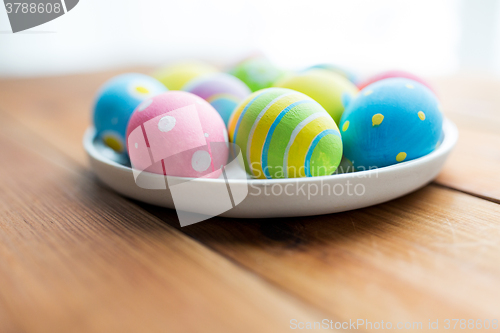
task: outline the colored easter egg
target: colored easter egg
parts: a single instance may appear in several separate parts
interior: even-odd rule
[[[338,125],[344,109],[343,100],[358,93],[356,86],[344,77],[340,75],[324,69],[314,69],[309,71],[289,76],[275,83],[275,87],[289,88],[304,93],[318,102],[331,116]]]
[[[305,71],[307,71],[313,69],[324,69],[338,74],[346,78],[354,84],[356,85],[359,83],[359,79],[357,75],[351,71],[345,68],[332,64],[317,64],[306,69]]]
[[[351,161],[343,156],[339,165],[334,173],[335,174],[341,174],[355,172],[356,170]]]
[[[363,89],[367,86],[378,81],[389,78],[405,78],[413,80],[418,82],[426,86],[431,90],[435,92],[431,85],[427,82],[421,78],[411,73],[405,71],[395,70],[391,70],[393,71],[388,71],[380,73],[358,84],[358,88],[359,90]]]
[[[344,147],[344,154],[358,170],[364,170],[383,167],[424,156],[434,150],[439,141],[442,131],[443,116],[439,108],[439,101],[430,89],[418,82],[403,78],[392,78],[376,82],[366,87],[348,105],[341,119],[340,126]]]
[[[240,104],[231,117],[228,128],[231,140],[241,148],[247,172],[258,178],[264,179],[293,178],[330,175],[335,171],[342,158],[342,140],[337,125],[323,107],[311,98],[299,92],[283,88],[268,88],[256,92],[249,96],[244,102]]]
[[[135,108],[146,99],[166,91],[167,90],[160,82],[153,78],[146,75],[134,73],[130,73],[117,76],[106,82],[100,89],[97,94],[94,106],[93,121],[97,135],[105,144],[113,149],[118,153],[125,153],[125,139],[127,124]]]
[[[144,101],[135,111],[130,120],[127,130],[127,148],[132,165],[135,170],[181,177],[197,177],[217,178],[220,174],[221,167],[227,164],[228,152],[228,140],[227,131],[223,121],[217,112],[208,102],[193,94],[181,91],[169,91]]]
[[[281,78],[284,73],[265,57],[256,57],[245,60],[229,71],[229,73],[240,79],[250,88],[252,92],[272,86],[274,82]]]
[[[170,90],[182,90],[185,85],[190,81],[200,76],[201,76],[217,72],[218,71],[216,67],[204,63],[198,62],[193,61],[191,62],[182,62],[170,65],[163,68],[152,75],[161,82]]]
[[[212,105],[219,113],[227,126],[227,124],[231,115],[239,103],[251,93],[250,89],[239,79],[229,74],[223,73],[214,73],[195,79],[188,83],[183,90],[190,92],[204,99]]]

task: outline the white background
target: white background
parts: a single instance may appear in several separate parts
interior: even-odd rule
[[[81,0],[74,9],[58,19],[20,33],[12,34],[4,6],[0,6],[0,76],[32,76],[65,74],[138,65],[159,65],[181,59],[200,59],[220,65],[228,65],[253,52],[261,51],[283,68],[295,69],[321,62],[331,62],[352,68],[362,72],[371,72],[388,69],[404,69],[426,76],[446,75],[461,70],[496,73],[500,67],[498,27],[499,0],[304,0],[300,1],[254,0],[250,1],[226,0]]]

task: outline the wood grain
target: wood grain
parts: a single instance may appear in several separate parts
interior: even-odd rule
[[[436,80],[435,84],[439,87],[439,91],[445,112],[449,118],[456,123],[460,131],[459,143],[450,157],[436,182],[445,186],[463,191],[496,202],[500,202],[500,178],[497,173],[500,168],[500,93],[500,83],[497,78],[465,76]]]
[[[326,312],[343,320],[362,318],[372,321],[419,321],[426,322],[430,319],[461,318],[496,318],[500,304],[500,226],[498,222],[500,207],[496,204],[464,194],[434,186],[429,186],[424,189],[400,199],[370,208],[329,216],[276,220],[241,221],[216,220],[182,228],[183,232],[237,261],[293,294],[297,295]],[[145,208],[166,221],[172,221],[174,213],[155,207]]]
[[[313,309],[176,230],[135,205],[100,186],[89,172],[83,172],[77,164],[72,164],[58,152],[4,116],[0,116],[0,143],[2,158],[0,165],[0,332],[264,332],[288,331],[289,319],[297,317],[311,320],[322,318],[319,312]]]
[[[81,145],[83,134],[91,121],[91,112],[94,101],[94,96],[98,88],[108,79],[122,72],[120,71],[109,71],[111,72],[45,78],[0,80],[0,111],[9,114],[29,130],[36,133],[50,144],[60,149],[68,156],[82,163],[86,163],[86,157]],[[137,72],[144,71],[140,67]]]
[[[103,81],[116,73],[102,73],[62,78],[8,81],[0,82],[0,108],[13,119],[14,126],[39,136],[37,152],[48,146],[56,148],[43,150],[44,159],[50,158],[52,167],[71,175],[57,186],[65,194],[72,186],[84,190],[73,200],[65,201],[65,205],[83,205],[86,210],[78,210],[73,214],[72,228],[98,228],[94,224],[111,211],[114,218],[107,223],[124,225],[120,232],[112,232],[110,246],[85,245],[92,251],[106,250],[134,255],[136,265],[150,265],[157,260],[164,267],[172,267],[169,233],[180,242],[178,253],[195,246],[196,259],[177,258],[180,274],[185,270],[186,260],[204,268],[210,276],[217,260],[225,262],[232,274],[239,274],[257,285],[256,298],[268,293],[275,303],[261,309],[254,304],[255,312],[263,311],[291,313],[281,302],[292,304],[298,316],[309,318],[321,313],[329,317],[345,320],[362,318],[374,321],[420,321],[424,324],[437,318],[494,319],[500,306],[500,227],[498,223],[500,208],[494,201],[499,199],[500,178],[496,176],[499,164],[499,133],[495,130],[500,118],[493,110],[500,105],[500,98],[492,95],[500,86],[496,81],[445,79],[436,82],[447,116],[459,125],[461,137],[457,148],[434,185],[394,201],[366,209],[326,216],[277,220],[234,220],[218,218],[174,231],[178,224],[175,212],[126,200],[104,190],[90,178],[81,146],[81,137],[89,121],[89,111],[94,92]],[[159,295],[165,295],[164,286],[147,281],[146,289],[126,291],[139,304],[160,304]],[[202,310],[208,320],[207,309],[198,306],[194,295],[185,296],[180,286],[175,292],[177,304],[187,298],[185,309]],[[97,268],[86,260],[71,279],[76,281]],[[220,298],[228,297],[224,304],[234,304],[234,291],[215,286]],[[133,265],[120,256],[119,269],[108,274],[104,264],[99,267],[115,281],[119,270],[124,275],[123,265]],[[93,283],[101,287],[100,292],[109,294],[113,287],[94,276]],[[171,279],[172,270],[156,268],[157,280]],[[26,200],[17,199],[19,210],[27,216],[38,216],[21,204]],[[154,244],[154,251],[146,247],[135,248],[144,239]],[[33,140],[10,133],[26,146],[33,144]],[[212,323],[221,321],[233,330],[234,323],[215,316]],[[265,323],[259,319],[257,324],[276,328],[276,322],[270,319]],[[53,177],[43,183],[53,186],[62,180]],[[205,303],[210,303],[215,294],[202,294]],[[274,288],[252,275],[248,276],[248,270],[272,284]],[[39,267],[39,274],[53,274],[51,265],[46,271]],[[241,304],[254,294],[236,297]],[[242,316],[237,309],[230,308],[231,316]],[[91,322],[94,329],[100,328],[93,315]],[[155,226],[146,228],[150,233],[141,231],[142,224]],[[37,193],[46,197],[39,183]],[[51,214],[55,214],[65,207],[57,206]],[[448,189],[443,186],[470,193],[474,196]],[[231,262],[244,267],[247,271],[232,266]],[[23,97],[23,90],[29,91],[29,99]],[[62,244],[53,242],[54,252]],[[36,202],[33,194],[25,199]],[[133,281],[146,281],[142,275]],[[150,320],[162,322],[158,315]],[[79,292],[86,288],[75,284]],[[68,314],[60,309],[61,317]],[[70,302],[61,296],[61,302]],[[142,266],[134,271],[143,272]],[[157,218],[167,223],[162,225]],[[229,260],[224,260],[215,251]]]

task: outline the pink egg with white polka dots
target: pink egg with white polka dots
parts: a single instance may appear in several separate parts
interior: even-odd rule
[[[135,110],[130,119],[127,129],[127,147],[133,169],[137,171],[144,171],[173,176],[198,178],[199,177],[216,178],[220,176],[222,166],[226,165],[229,151],[227,132],[224,122],[216,110],[205,100],[191,93],[180,91],[169,91],[144,101]]]

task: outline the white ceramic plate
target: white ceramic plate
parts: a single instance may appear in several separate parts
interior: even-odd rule
[[[197,213],[239,218],[261,218],[303,216],[327,214],[346,211],[376,205],[397,198],[423,187],[437,176],[458,139],[458,130],[452,122],[446,119],[443,125],[444,138],[440,146],[433,152],[420,158],[379,169],[320,177],[270,180],[243,179],[188,179],[145,173],[148,179],[166,183],[166,189],[145,189],[136,185],[132,169],[115,161],[99,146],[92,128],[88,129],[83,140],[84,147],[90,159],[91,167],[101,181],[120,194],[143,202],[168,208],[175,208],[171,189],[173,180],[177,179],[180,184],[187,181],[201,190],[195,192],[214,193],[231,188],[233,199],[229,203],[226,212],[221,208],[217,211],[213,211],[213,205],[196,194],[192,194],[192,201],[196,203],[187,209]],[[247,195],[238,197],[234,194],[243,188],[248,189]],[[229,200],[227,195],[217,196],[217,201]],[[168,183],[165,178],[171,179]]]

